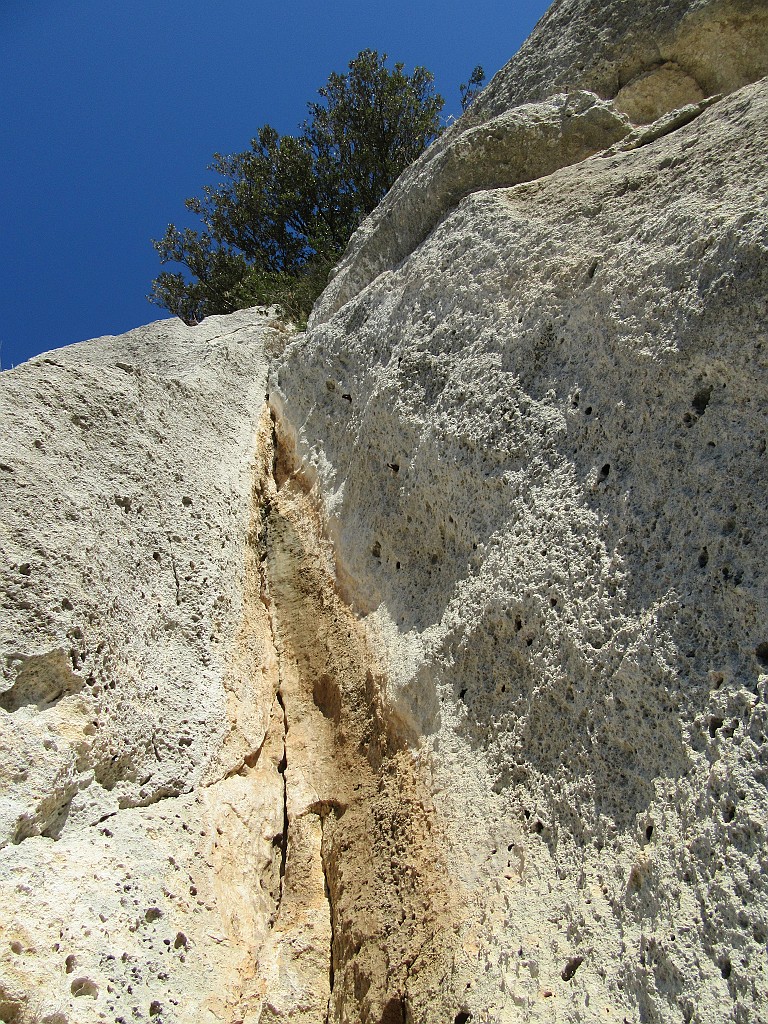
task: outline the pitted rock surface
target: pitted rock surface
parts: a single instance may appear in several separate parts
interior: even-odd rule
[[[399,267],[386,272],[288,349],[270,385],[271,400],[297,429],[298,450],[323,494],[344,592],[379,637],[392,708],[435,759],[438,806],[454,825],[456,878],[472,892],[462,933],[467,987],[461,1011],[492,1020],[760,1020],[766,994],[766,684],[765,506],[767,213],[754,188],[765,175],[768,93],[761,82],[713,104],[670,134],[570,166],[538,180],[467,196]]]
[[[665,4],[557,0],[524,47],[453,127],[411,167],[357,233],[303,335],[284,325],[276,310],[246,310],[190,328],[169,322],[55,351],[0,376],[0,657],[0,1019],[8,1024],[168,1023],[443,1024],[542,1022],[758,1024],[768,1017],[768,634],[766,462],[768,439],[768,278],[766,5],[742,0],[673,0]]]

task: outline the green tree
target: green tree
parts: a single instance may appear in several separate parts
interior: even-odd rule
[[[319,93],[320,100],[308,104],[308,116],[297,136],[281,136],[269,125],[262,127],[246,151],[226,156],[216,153],[209,169],[218,176],[218,184],[204,187],[202,195],[185,200],[187,209],[202,219],[203,231],[181,230],[170,224],[162,238],[153,241],[162,264],[179,263],[183,271],[162,271],[153,284],[150,300],[192,324],[210,314],[229,312],[252,304],[278,302],[292,319],[305,319],[356,226],[375,208],[401,172],[439,133],[443,99],[434,92],[433,75],[418,66],[409,77],[401,63],[387,69],[387,55],[364,49],[349,65],[348,74],[333,74]]]
[[[462,111],[466,111],[467,109],[482,90],[485,83],[485,73],[482,66],[477,65],[473,70],[468,82],[460,85],[460,92]]]

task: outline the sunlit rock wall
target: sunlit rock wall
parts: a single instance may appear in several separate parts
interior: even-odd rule
[[[277,675],[268,617],[252,570],[253,487],[261,472],[255,439],[263,407],[267,361],[263,349],[280,341],[270,318],[250,313],[210,319],[194,330],[170,321],[49,353],[0,376],[0,535],[2,575],[0,745],[0,1019],[16,1024],[130,1020],[218,1020],[252,988],[255,952],[267,931],[279,888],[280,850],[272,838],[283,835],[282,720],[277,740],[266,742]]]
[[[768,1012],[766,853],[768,726],[768,595],[765,588],[768,287],[766,6],[737,0],[678,0],[665,4],[560,0],[474,105],[401,179],[353,238],[304,335],[295,336],[273,311],[248,310],[191,328],[168,322],[50,353],[0,377],[0,907],[0,1018],[5,1024],[210,1023],[444,1024],[580,1021],[759,1024]]]
[[[768,905],[765,882],[768,647],[765,562],[767,224],[764,191],[768,104],[763,82],[706,105],[698,100],[587,159],[509,188],[488,189],[479,152],[476,189],[442,212],[421,238],[411,222],[413,194],[430,175],[426,159],[405,174],[380,211],[358,232],[305,337],[292,344],[271,378],[270,402],[296,432],[298,450],[324,499],[340,585],[378,640],[387,669],[390,715],[410,728],[414,746],[433,760],[438,807],[451,823],[453,877],[468,892],[454,984],[458,1020],[536,1020],[759,1021],[765,1012]],[[406,233],[421,243],[387,260],[403,209]],[[526,141],[541,107],[517,107],[519,137]],[[557,99],[564,120],[571,99]],[[515,88],[515,63],[504,73]]]

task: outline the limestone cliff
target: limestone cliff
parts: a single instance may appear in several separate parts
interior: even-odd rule
[[[768,292],[766,5],[735,0],[672,0],[664,4],[558,0],[528,42],[457,124],[407,171],[356,235],[303,335],[291,334],[274,310],[249,310],[190,328],[168,322],[52,352],[0,377],[0,482],[3,608],[0,624],[0,1020],[8,1024],[342,1022],[346,1024],[497,1024],[518,1021],[755,1022],[768,1015],[768,594],[765,588]]]

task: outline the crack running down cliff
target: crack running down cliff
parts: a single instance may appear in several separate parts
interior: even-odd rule
[[[266,988],[260,1021],[352,1022],[390,1024],[420,1020],[419,1005],[434,1007],[445,997],[445,1018],[453,1020],[456,1010],[446,992],[459,915],[454,886],[448,874],[427,775],[403,737],[389,723],[382,698],[381,677],[364,626],[336,592],[333,552],[324,536],[316,499],[296,464],[279,424],[267,411],[259,434],[260,464],[268,470],[257,488],[262,599],[269,611],[279,671],[278,699],[284,713],[285,755],[280,768],[284,780],[285,808],[280,893],[270,937],[259,957],[259,971]]]

